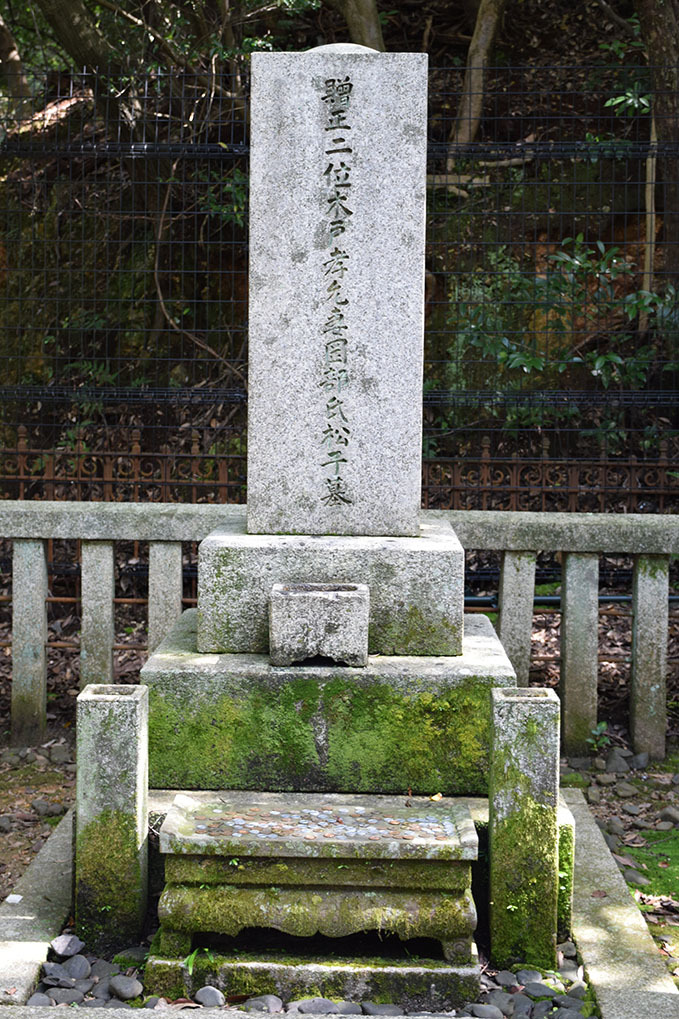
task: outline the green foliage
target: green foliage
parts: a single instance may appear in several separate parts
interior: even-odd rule
[[[591,730],[591,734],[587,739],[587,743],[591,746],[594,751],[599,751],[608,747],[611,742],[608,732],[608,723],[605,721],[601,721]]]
[[[184,964],[190,976],[192,976],[194,969],[199,958],[199,956],[210,963],[214,963],[214,956],[210,949],[205,947],[198,947],[191,952],[184,960]]]

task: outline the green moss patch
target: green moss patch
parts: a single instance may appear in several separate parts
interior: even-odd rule
[[[487,792],[489,741],[489,695],[487,681],[473,678],[437,692],[411,691],[383,682],[361,684],[330,675],[322,680],[301,679],[271,688],[264,683],[248,691],[238,690],[215,699],[162,692],[150,686],[149,764],[151,785],[157,788],[267,788],[271,790],[330,790],[364,792],[401,793],[410,788],[418,794],[482,795]]]

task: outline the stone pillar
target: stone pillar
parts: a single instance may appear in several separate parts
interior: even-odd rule
[[[536,553],[531,551],[505,551],[503,555],[499,592],[499,612],[497,630],[500,639],[517,675],[517,686],[528,686],[530,660],[536,559]]]
[[[148,628],[148,648],[151,653],[172,628],[182,611],[182,542],[151,542],[149,546]]]
[[[660,760],[665,756],[667,654],[668,630],[669,562],[667,556],[639,555],[635,562],[633,588],[632,664],[630,690],[630,718],[632,739],[635,753],[647,751],[652,758]]]
[[[491,956],[496,965],[505,966],[517,960],[543,968],[553,968],[556,964],[556,940],[559,879],[558,794],[559,770],[559,699],[552,689],[524,688],[495,688],[492,692],[492,734],[489,796],[490,894]]]
[[[77,782],[75,875],[76,927],[89,950],[97,952],[119,949],[139,938],[147,903],[148,688],[144,686],[89,685],[77,698]]]
[[[598,635],[598,555],[589,553],[568,553],[565,557],[562,573],[562,589],[560,697],[562,706],[564,751],[573,755],[588,753],[590,748],[587,741],[597,721]]]
[[[112,542],[82,540],[81,545],[81,634],[80,683],[81,689],[91,683],[111,684],[113,677],[114,608],[114,547]]]
[[[48,582],[45,546],[42,540],[15,539],[13,545],[12,606],[12,676],[11,699],[12,742],[16,744],[30,745],[40,742],[44,733],[46,718],[46,680],[47,668],[46,645],[48,634],[46,600],[48,593]]]

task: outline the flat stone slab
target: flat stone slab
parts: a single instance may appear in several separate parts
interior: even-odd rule
[[[458,655],[462,652],[464,584],[464,552],[448,521],[429,517],[422,523],[418,537],[307,536],[247,534],[235,521],[211,533],[200,545],[198,567],[198,650],[203,653],[269,653],[269,600],[273,584],[329,583],[334,584],[367,584],[370,596],[369,631],[369,653],[385,655]]]
[[[162,853],[187,853],[203,855],[232,855],[291,857],[336,857],[345,855],[354,859],[476,860],[479,842],[467,805],[451,800],[434,802],[422,797],[355,796],[345,794],[221,792],[217,798],[214,792],[178,794],[160,830],[160,849]]]
[[[298,791],[311,790],[401,794],[410,788],[417,794],[482,794],[487,791],[491,687],[515,685],[515,674],[488,618],[479,614],[466,617],[463,654],[456,656],[370,656],[366,668],[308,664],[274,667],[265,655],[199,653],[196,648],[196,611],[188,609],[142,670],[141,681],[149,686],[149,749],[150,783],[154,788],[196,789],[251,788]]]

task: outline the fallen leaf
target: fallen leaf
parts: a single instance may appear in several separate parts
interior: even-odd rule
[[[439,801],[443,798],[443,794],[439,792],[429,797],[430,802],[431,801],[437,802]]]

